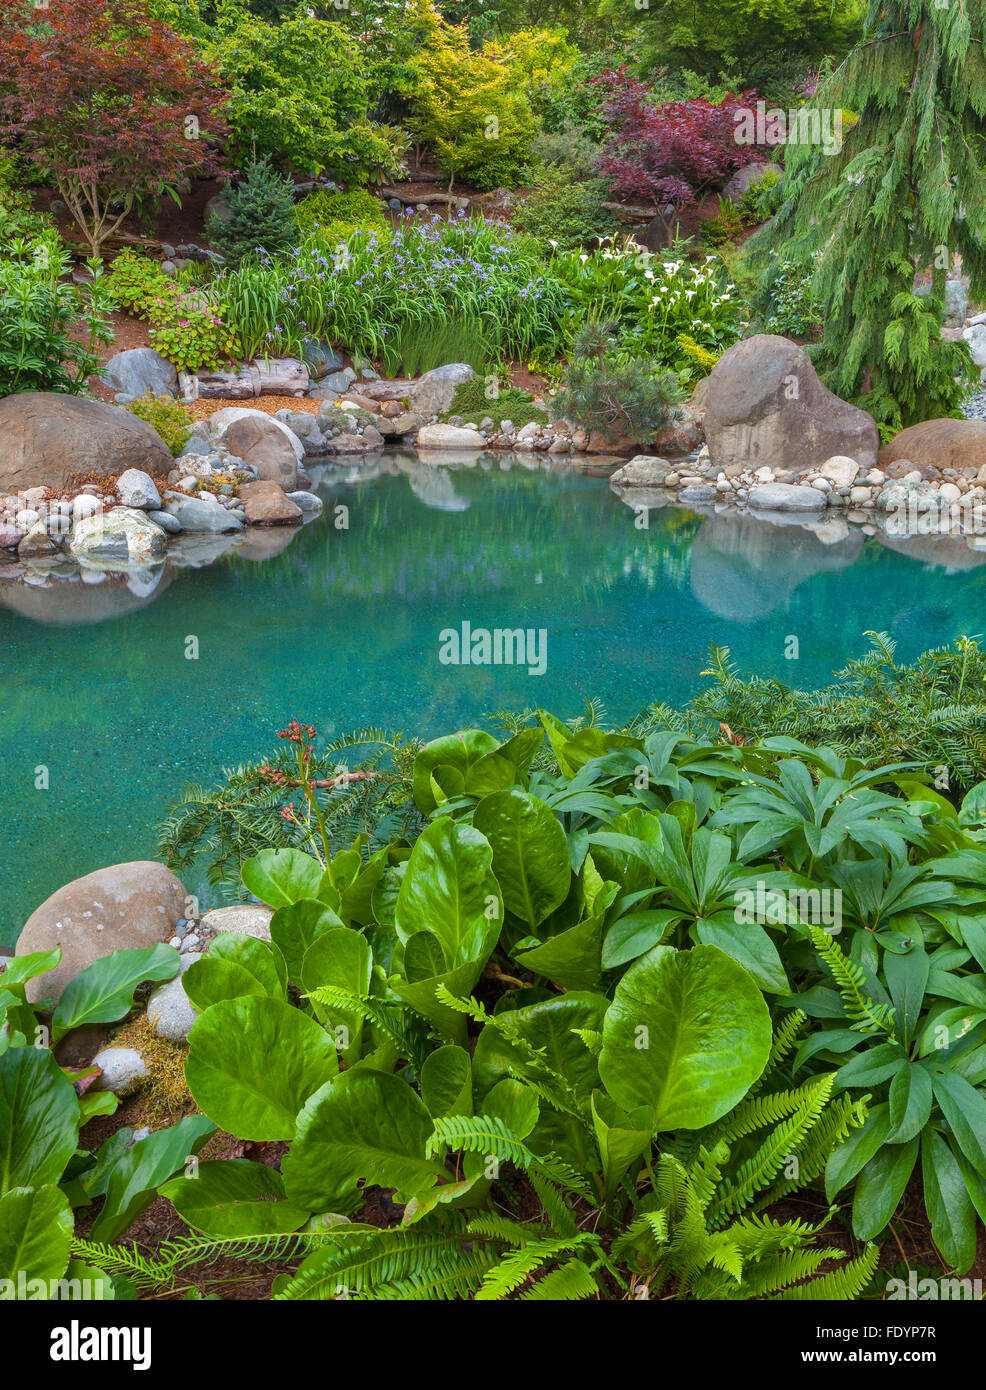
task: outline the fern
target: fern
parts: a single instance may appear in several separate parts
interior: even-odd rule
[[[844,954],[831,936],[817,926],[808,926],[807,931],[813,946],[831,972],[852,1028],[864,1033],[886,1032],[892,1040],[896,1040],[893,1009],[890,1004],[878,1005],[865,993],[865,976],[862,967]]]

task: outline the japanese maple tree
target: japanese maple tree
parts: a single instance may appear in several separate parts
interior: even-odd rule
[[[598,168],[610,183],[617,198],[624,203],[652,202],[669,240],[674,216],[684,207],[696,203],[701,192],[724,182],[733,171],[752,162],[766,161],[765,155],[736,140],[738,114],[756,105],[755,91],[729,96],[718,106],[700,98],[657,105],[650,100],[650,89],[621,68],[603,73],[592,82],[600,89],[608,139]]]
[[[221,165],[215,143],[225,132],[223,113],[226,96],[186,39],[152,17],[146,0],[4,0],[0,10],[0,143],[17,147],[51,177],[94,256],[143,197],[169,195],[177,201],[190,176],[217,173]]]

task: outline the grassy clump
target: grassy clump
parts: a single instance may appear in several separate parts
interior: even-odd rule
[[[147,1065],[148,1075],[135,1081],[132,1091],[140,1091],[144,1102],[147,1121],[153,1128],[156,1123],[170,1124],[184,1116],[196,1112],[197,1108],[186,1083],[184,1069],[187,1046],[158,1037],[145,1013],[141,1013],[115,1035],[111,1046],[132,1049],[139,1053]]]
[[[488,376],[477,375],[457,388],[451,409],[445,417],[460,416],[479,425],[484,418],[491,418],[497,430],[504,419],[510,420],[517,429],[529,423],[543,424],[547,422],[547,411],[528,393],[516,387],[496,387],[497,393],[492,399],[487,393],[494,389],[495,373]]]

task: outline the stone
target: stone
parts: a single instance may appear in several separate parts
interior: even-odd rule
[[[943,468],[953,469],[961,476],[974,476],[986,463],[986,421],[940,418],[912,425],[898,433],[879,453],[879,468],[891,476],[890,467],[904,461],[918,467],[926,481],[925,469],[933,468],[937,474]]]
[[[207,224],[213,218],[224,225],[230,222],[233,215],[233,209],[231,205],[228,190],[223,191],[207,200],[203,209],[203,223]]]
[[[232,512],[213,499],[190,498],[173,498],[167,502],[164,510],[174,517],[183,531],[220,533],[243,530],[243,524]]]
[[[0,399],[0,491],[16,492],[39,482],[61,490],[73,474],[90,472],[118,476],[131,467],[166,476],[172,465],[171,451],[148,424],[121,408],[79,396],[44,392],[26,392]]]
[[[828,481],[837,489],[852,486],[856,479],[859,472],[859,466],[855,459],[844,456],[836,455],[824,462],[818,470],[820,477]]]
[[[739,204],[752,185],[760,179],[768,169],[774,168],[778,173],[782,172],[776,166],[757,161],[746,165],[735,172],[724,187],[720,196],[735,204]]]
[[[190,953],[180,956],[180,973],[173,978],[154,989],[148,999],[146,1009],[147,1020],[157,1035],[169,1041],[181,1043],[185,1041],[198,1016],[183,987],[182,976],[187,969],[199,959],[198,955]]]
[[[479,431],[443,424],[423,425],[418,432],[418,446],[422,449],[483,449],[485,441]]]
[[[451,409],[457,386],[473,379],[475,373],[472,367],[462,362],[443,366],[423,374],[410,391],[410,408],[426,417],[446,413]]]
[[[123,506],[138,509],[160,509],[161,499],[158,489],[148,474],[138,469],[128,469],[117,480],[117,492]]]
[[[953,483],[943,483],[939,489],[939,495],[942,501],[946,503],[952,503],[958,501],[962,495],[961,489]]]
[[[148,1075],[148,1068],[143,1056],[133,1048],[109,1047],[103,1049],[92,1058],[91,1065],[101,1068],[101,1073],[91,1084],[90,1089],[94,1091],[109,1091],[119,1095],[124,1095],[134,1089],[139,1081]]]
[[[147,518],[145,513],[133,508],[121,506],[75,522],[68,547],[77,560],[95,563],[101,567],[146,566],[164,558],[167,548],[167,537],[163,530]]]
[[[961,329],[966,319],[969,303],[967,290],[961,279],[952,279],[945,282],[945,303],[943,323],[948,328]],[[932,285],[925,285],[917,288],[914,292],[916,296],[925,296],[931,293]]]
[[[310,387],[310,379],[308,369],[298,358],[264,359],[258,358],[251,361],[247,366],[255,382],[255,395],[270,395],[303,397],[307,395]]]
[[[770,467],[781,481],[817,468],[834,455],[850,457],[865,469],[875,465],[879,443],[878,428],[870,415],[840,400],[822,384],[805,351],[789,340],[775,335],[756,334],[735,344],[720,358],[707,380],[703,425],[713,467],[731,476],[762,466]]]
[[[749,504],[752,508],[762,510],[793,511],[817,511],[825,507],[825,500],[814,488],[794,485],[780,482],[761,484],[751,489],[749,496]]]
[[[359,454],[371,452],[377,447],[357,433],[344,432],[335,436],[328,441],[327,449],[330,454]]]
[[[610,482],[617,486],[652,486],[663,487],[672,468],[668,460],[657,456],[638,455],[611,474]]]
[[[320,382],[327,374],[336,372],[343,368],[344,362],[341,354],[324,342],[318,341],[309,341],[304,347],[301,360],[307,368],[312,379]]]
[[[383,437],[406,437],[417,434],[425,422],[424,417],[415,412],[410,412],[398,409],[397,413],[390,417],[381,416],[376,427]]]
[[[304,456],[304,450],[298,439],[283,424],[260,412],[251,413],[228,423],[225,430],[225,440],[228,448],[246,464],[257,469],[257,475],[260,480],[275,482],[288,490],[293,490],[297,485],[298,464]]]
[[[161,528],[166,534],[173,535],[181,534],[182,528],[176,516],[162,510],[148,510],[147,515],[148,519]]]
[[[299,508],[304,514],[314,516],[319,514],[323,509],[323,503],[320,497],[308,490],[301,490],[286,494],[287,498]]]
[[[864,504],[871,501],[873,494],[873,489],[869,486],[858,485],[860,486],[853,486],[850,491],[850,502],[854,504]]]
[[[363,427],[362,437],[365,444],[370,448],[375,450],[383,447],[384,441],[384,437],[380,431],[372,425],[367,425]]]
[[[166,358],[154,349],[148,347],[125,350],[112,356],[103,368],[99,379],[106,385],[133,398],[138,398],[147,394],[173,397],[177,394],[178,376],[176,367]]]
[[[12,523],[0,522],[0,549],[15,549],[25,534],[25,532]]]
[[[259,480],[241,485],[238,498],[243,505],[248,525],[298,525],[302,519],[302,509],[291,501],[275,481]]]
[[[331,372],[322,378],[318,386],[310,391],[310,397],[317,399],[333,399],[345,393],[348,389],[350,383],[348,378],[340,372]]]
[[[704,444],[704,433],[701,421],[705,412],[695,410],[690,406],[684,406],[677,411],[676,417],[659,430],[653,441],[653,447],[662,455],[679,458],[693,454]]]
[[[31,914],[18,937],[14,956],[61,947],[61,962],[52,970],[26,983],[27,997],[32,1003],[51,995],[56,1001],[70,980],[92,962],[120,949],[144,948],[169,939],[178,920],[184,915],[185,889],[179,879],[161,864],[151,861],[134,861],[101,868],[60,888]]]
[[[717,497],[717,491],[714,486],[704,483],[695,483],[684,486],[679,495],[679,500],[686,503],[704,504],[715,501]]]
[[[877,509],[883,513],[926,512],[939,509],[941,504],[938,488],[930,482],[897,480],[887,483],[881,490],[876,499]]]

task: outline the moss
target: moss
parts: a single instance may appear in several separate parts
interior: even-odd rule
[[[451,409],[445,417],[459,416],[478,425],[487,417],[493,420],[496,429],[504,419],[509,419],[518,430],[528,423],[546,424],[549,415],[543,406],[538,405],[528,393],[514,387],[502,388],[494,399],[488,399],[486,395],[487,385],[484,377],[478,375],[457,387]]]
[[[145,1015],[141,1013],[116,1034],[113,1040],[113,1046],[132,1048],[140,1053],[148,1067],[148,1075],[137,1083],[143,1098],[148,1123],[154,1128],[156,1122],[170,1124],[185,1115],[196,1112],[197,1108],[185,1081],[184,1065],[187,1054],[187,1046],[158,1037]]]

